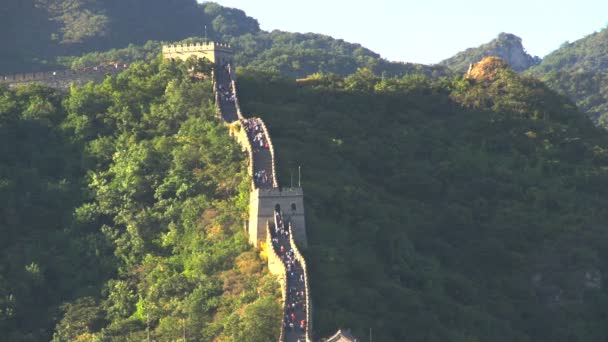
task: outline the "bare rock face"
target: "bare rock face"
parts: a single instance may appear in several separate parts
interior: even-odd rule
[[[466,78],[478,80],[492,80],[495,78],[497,73],[501,70],[507,70],[511,67],[502,59],[498,57],[494,56],[489,56],[491,57],[486,57],[479,62],[470,64],[467,72],[465,76]]]
[[[521,38],[511,34],[501,32],[497,38],[488,43],[475,48],[470,48],[455,55],[455,56],[438,63],[444,65],[454,70],[464,72],[471,63],[475,63],[488,56],[496,56],[502,59],[515,71],[520,72],[540,63],[541,59],[538,57],[529,55],[525,50],[522,44]]]

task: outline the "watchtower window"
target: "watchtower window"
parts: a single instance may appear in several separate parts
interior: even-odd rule
[[[280,212],[280,206],[281,205],[277,204],[275,206],[275,211]]]
[[[291,204],[291,209],[292,211],[296,211],[296,204],[294,203]]]

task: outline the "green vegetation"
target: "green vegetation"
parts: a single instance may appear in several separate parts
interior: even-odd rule
[[[142,341],[149,335],[155,340],[190,340],[264,341],[276,339],[281,318],[278,287],[274,278],[264,269],[264,263],[249,246],[241,225],[247,208],[249,185],[244,155],[215,117],[210,80],[190,80],[187,70],[206,66],[195,64],[169,64],[156,61],[150,64],[136,63],[116,78],[107,78],[102,84],[74,88],[64,97],[46,88],[28,87],[15,90],[0,89],[0,126],[2,143],[0,177],[2,252],[0,267],[0,336],[9,341],[83,341]]]
[[[179,0],[167,2],[162,0],[142,1],[59,0],[5,0],[0,8],[0,36],[4,44],[0,54],[0,73],[10,73],[55,68],[57,56],[71,56],[93,51],[101,51],[113,48],[121,48],[131,44],[142,44],[151,39],[162,40],[178,40],[191,36],[198,35],[205,19],[195,0]]]
[[[40,4],[35,9],[7,6],[7,15],[22,18],[17,22],[0,22],[0,32],[22,32],[19,37],[5,36],[4,42],[11,42],[0,54],[0,74],[63,67],[79,68],[106,64],[152,61],[160,52],[161,41],[173,42],[182,40],[186,43],[202,41],[203,27],[207,30],[208,38],[229,43],[236,49],[236,61],[237,65],[273,70],[295,77],[303,77],[317,72],[334,73],[346,76],[361,68],[369,68],[379,75],[383,74],[387,76],[423,73],[434,77],[445,76],[448,72],[444,67],[405,63],[390,62],[360,45],[318,34],[302,34],[277,31],[267,32],[260,30],[258,22],[240,10],[221,6],[211,2],[196,4],[195,0],[161,1],[116,1],[78,0],[67,1],[51,0],[30,0]],[[29,25],[34,19],[40,21],[39,25]]]
[[[565,95],[574,101],[581,110],[602,127],[608,128],[608,58],[605,53],[608,49],[608,29],[590,35],[573,43],[565,43],[557,50],[545,57],[541,64],[531,69],[530,73],[543,81],[553,89]]]
[[[346,78],[318,74],[296,84],[277,75],[242,69],[238,78],[243,110],[262,116],[269,125],[278,156],[279,178],[285,180],[301,165],[306,204],[309,247],[305,252],[311,274],[316,336],[328,336],[338,327],[352,327],[356,335],[364,337],[372,327],[375,340],[392,341],[597,341],[607,339],[606,321],[608,294],[602,284],[606,271],[608,233],[605,228],[608,193],[604,185],[608,163],[608,137],[584,117],[567,100],[553,93],[536,80],[521,78],[509,70],[497,70],[494,81],[457,79],[434,82],[422,75],[385,80],[363,69]]]
[[[170,64],[159,61],[160,41],[199,42],[205,24],[210,38],[231,43],[237,52],[241,101],[246,113],[263,116],[270,129],[278,157],[279,179],[287,180],[298,166],[302,166],[310,247],[306,250],[312,289],[316,337],[327,336],[339,327],[349,327],[362,338],[372,327],[375,339],[386,341],[600,341],[608,339],[607,249],[608,189],[608,137],[569,102],[539,81],[500,67],[472,79],[454,78],[443,68],[389,62],[364,47],[321,35],[261,31],[256,20],[239,10],[192,1],[9,0],[0,10],[0,34],[8,44],[0,53],[0,73],[65,66],[79,68],[107,63],[134,63],[126,72],[99,84],[73,88],[67,95],[39,86],[0,90],[0,251],[0,336],[9,341],[140,341],[144,340],[229,341],[267,341],[276,339],[281,318],[278,287],[257,252],[249,247],[242,228],[249,192],[244,155],[215,118],[210,79],[193,79],[190,72],[210,67],[193,62]],[[530,72],[570,98],[600,124],[606,125],[606,29],[574,44],[566,44]],[[492,45],[459,56],[447,63],[460,71]],[[508,51],[522,52],[520,40],[501,35]]]

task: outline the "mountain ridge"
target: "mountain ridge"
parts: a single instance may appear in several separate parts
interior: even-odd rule
[[[438,63],[458,72],[465,72],[470,64],[480,61],[483,57],[495,56],[499,57],[508,63],[515,71],[520,72],[528,69],[532,66],[540,63],[541,59],[536,56],[532,56],[526,52],[522,44],[522,39],[516,35],[502,32],[494,39],[489,42],[474,48],[469,48],[460,52],[453,56]]]
[[[566,96],[576,103],[587,116],[600,126],[608,129],[608,29],[604,28],[600,31],[588,35],[572,43],[565,43],[558,49],[546,56],[540,64],[529,69],[527,74],[540,79],[556,91]]]

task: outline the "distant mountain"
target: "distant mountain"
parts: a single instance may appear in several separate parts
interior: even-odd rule
[[[374,52],[358,44],[327,36],[310,33],[305,34],[277,31],[267,32],[260,29],[258,21],[239,9],[225,7],[213,2],[198,3],[194,0],[176,0],[172,1],[154,0],[107,1],[95,0],[7,0],[7,4],[0,6],[0,35],[5,46],[0,52],[0,74],[51,69],[66,66],[80,67],[92,64],[122,62],[128,63],[138,60],[153,60],[160,52],[161,42],[190,42],[201,41],[205,33],[208,39],[228,42],[235,48],[237,65],[276,70],[292,77],[304,77],[317,72],[333,73],[345,76],[361,68],[367,68],[379,75],[392,76],[419,73],[434,77],[447,75],[449,71],[445,67],[406,63],[390,62]],[[82,58],[75,58],[86,54],[91,54]]]
[[[124,47],[131,43],[142,44],[149,40],[170,40],[183,39],[196,34],[202,34],[204,24],[209,21],[207,17],[195,0],[176,0],[172,1],[156,0],[104,0],[2,0],[0,7],[0,38],[4,44],[0,52],[0,73],[22,71],[31,71],[53,68],[57,56],[79,55],[93,51],[101,51],[118,47]]]
[[[604,127],[608,127],[608,29],[603,29],[602,31],[591,34],[573,43],[565,43],[558,49],[545,57],[542,63],[530,69],[529,73],[540,79],[553,89],[565,95],[575,102],[579,108],[598,124]]]
[[[439,63],[441,65],[448,67],[454,71],[463,72],[467,71],[470,64],[480,61],[483,57],[494,56],[499,57],[508,63],[513,70],[520,72],[540,63],[541,59],[536,56],[532,56],[526,52],[519,37],[508,33],[500,33],[497,38],[476,48],[470,48],[464,51],[460,52],[454,56]]]

